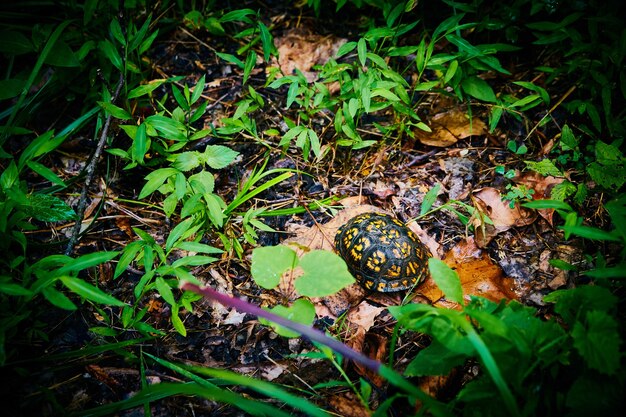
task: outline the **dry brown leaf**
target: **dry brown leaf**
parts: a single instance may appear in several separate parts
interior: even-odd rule
[[[355,396],[353,392],[347,391],[329,396],[327,399],[329,405],[336,411],[337,415],[345,417],[369,417],[370,415],[369,411],[364,406]]]
[[[308,82],[314,82],[317,78],[317,72],[311,70],[314,65],[323,64],[336,54],[339,49],[348,40],[331,35],[325,36],[307,33],[294,29],[285,34],[285,36],[276,39],[275,44],[279,53],[278,64],[281,70],[284,75],[294,75],[297,68],[304,74]]]
[[[502,299],[516,299],[517,295],[513,292],[514,284],[512,279],[505,276],[501,268],[492,262],[488,255],[477,248],[473,239],[468,237],[468,240],[459,243],[447,253],[443,260],[446,264],[456,271],[459,276],[465,298],[469,301],[469,295],[481,296],[496,302]],[[434,305],[448,308],[452,307],[459,308],[456,304],[444,299],[444,294],[435,284],[430,276],[418,289],[418,293],[424,296]]]
[[[487,131],[486,126],[479,118],[475,117],[469,120],[466,113],[457,108],[445,112],[436,114],[430,121],[429,126],[432,132],[426,132],[420,129],[415,129],[415,134],[418,140],[423,144],[438,147],[447,147],[454,144],[459,140],[471,136],[483,135]]]
[[[558,178],[551,176],[544,177],[540,174],[534,171],[530,171],[518,176],[513,179],[515,183],[524,185],[535,191],[533,195],[533,200],[550,199],[552,190],[554,186],[563,182],[565,178]],[[540,209],[542,210],[537,210],[540,216],[546,220],[551,225],[553,224],[552,220],[554,212],[554,209]]]
[[[516,203],[515,207],[511,209],[508,202],[503,201],[500,192],[496,189],[491,187],[487,187],[477,191],[473,194],[476,201],[477,207],[481,212],[489,217],[493,224],[485,224],[478,218],[474,218],[472,222],[474,226],[475,230],[476,241],[479,247],[485,247],[496,235],[514,227],[527,225],[533,223],[537,217],[537,212],[521,207]]]

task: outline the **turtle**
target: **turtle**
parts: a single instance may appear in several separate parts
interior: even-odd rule
[[[423,280],[428,274],[428,258],[432,256],[429,250],[407,226],[396,218],[388,214],[369,212],[355,216],[339,228],[334,238],[335,248],[339,255],[346,263],[350,272],[365,289],[380,292],[394,292],[409,289]]]

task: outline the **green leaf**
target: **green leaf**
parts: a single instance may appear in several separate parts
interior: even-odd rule
[[[497,100],[495,94],[492,89],[486,81],[475,76],[465,78],[461,83],[464,92],[471,96],[475,98],[483,101],[495,103]]]
[[[574,340],[574,346],[584,359],[589,367],[607,375],[614,375],[619,372],[621,356],[619,348],[621,341],[619,334],[617,323],[612,316],[603,311],[591,311],[587,313],[586,320],[584,325],[580,322],[576,322],[572,331],[572,336]]]
[[[27,196],[28,204],[21,206],[22,210],[28,215],[45,222],[55,222],[72,220],[76,218],[76,214],[73,209],[62,200],[55,196],[43,194],[32,194]]]
[[[173,119],[163,116],[157,115],[153,115],[146,118],[145,122],[144,122],[155,129],[166,139],[181,141],[186,141],[187,139],[185,125]]]
[[[256,63],[257,56],[255,52],[251,49],[248,53],[244,66],[244,70],[243,83],[245,84],[247,81]]]
[[[115,118],[123,120],[131,120],[132,118],[129,112],[111,103],[99,101],[98,103],[106,112],[111,114]]]
[[[615,232],[608,232],[594,227],[579,225],[566,225],[562,227],[566,232],[580,236],[587,239],[597,240],[604,241],[620,241],[621,239],[617,236]]]
[[[113,19],[110,24],[109,27],[110,31],[113,36],[120,44],[125,46],[126,44],[126,40],[124,35],[122,31],[121,25],[117,19]]]
[[[434,258],[430,258],[428,262],[429,264],[429,269],[432,277],[437,286],[443,291],[447,299],[462,305],[464,304],[462,287],[457,273],[441,260]]]
[[[258,27],[260,31],[260,34],[264,56],[265,62],[269,61],[270,55],[273,48],[274,47],[271,33],[262,21],[258,21]]]
[[[424,197],[420,211],[420,216],[422,216],[429,211],[436,200],[441,186],[440,183],[436,183],[426,194]]]
[[[547,176],[562,177],[563,173],[558,169],[550,159],[546,158],[538,162],[532,161],[523,161],[529,169],[539,173],[543,176]]]
[[[59,268],[56,272],[57,274],[62,275],[70,273],[76,273],[100,264],[110,261],[118,255],[118,252],[114,251],[101,251],[92,253],[68,260],[63,267]]]
[[[59,39],[54,45],[49,53],[46,57],[44,62],[51,65],[61,67],[78,67],[81,65],[80,62],[73,51],[71,49],[63,40]]]
[[[288,270],[294,267],[299,263],[295,252],[286,246],[279,245],[271,247],[262,247],[254,249],[252,253],[252,258],[251,273],[253,278],[258,285],[266,289],[273,289],[279,284],[281,275]]]
[[[190,186],[194,193],[202,195],[207,194],[213,193],[214,189],[214,175],[211,173],[203,170],[189,177],[188,182]]]
[[[367,47],[366,42],[364,38],[360,38],[357,44],[357,52],[359,60],[360,63],[362,67],[365,67],[367,58]]]
[[[0,53],[11,55],[19,55],[34,51],[34,48],[31,42],[23,33],[15,31],[2,31],[0,34]]]
[[[216,56],[217,55],[222,59],[226,61],[234,64],[238,67],[242,69],[244,68],[244,64],[240,59],[235,56],[231,54],[216,52]]]
[[[271,309],[269,311],[295,322],[309,326],[312,325],[315,318],[315,309],[312,303],[306,299],[300,298],[293,302],[293,304],[289,307],[278,305]],[[274,324],[266,319],[259,318],[259,320],[262,324],[269,325],[273,328],[275,332],[284,337],[292,338],[299,337],[300,334],[287,329],[279,325]]]
[[[77,310],[77,307],[66,295],[50,286],[43,288],[42,293],[47,300],[52,304],[57,307],[62,309],[72,311]]]
[[[148,180],[144,186],[139,194],[138,198],[142,199],[153,193],[155,191],[170,177],[178,174],[180,172],[174,168],[162,168],[157,170],[156,170],[146,176],[145,179]]]
[[[193,104],[197,102],[197,101],[201,96],[204,90],[204,88],[206,84],[205,79],[205,75],[202,75],[202,76],[198,81],[195,86],[193,92],[191,96],[190,103]]]
[[[143,96],[144,95],[149,94],[156,89],[166,82],[168,81],[164,79],[151,80],[148,84],[141,85],[131,90],[128,95],[128,99],[131,99]]]
[[[173,307],[176,303],[173,293],[171,288],[162,277],[157,277],[155,281],[155,286],[158,292],[165,301]]]
[[[224,168],[234,162],[237,157],[239,153],[225,146],[219,145],[211,145],[207,146],[204,152],[204,158],[206,158],[206,164],[215,169],[220,169]]]
[[[294,80],[290,85],[287,94],[286,108],[290,108],[291,104],[296,100],[299,90],[299,84],[297,80]]]
[[[313,250],[303,256],[300,260],[299,265],[305,273],[295,281],[295,287],[298,293],[307,297],[321,297],[330,295],[335,293],[347,286],[353,284],[355,280],[350,273],[344,260],[334,253],[322,250]]]
[[[182,321],[179,316],[179,306],[175,304],[176,305],[172,305],[172,309],[171,320],[173,326],[178,333],[184,337],[187,335],[187,332],[183,322]]]
[[[113,44],[109,40],[99,41],[99,48],[109,60],[118,70],[123,71],[123,62],[119,53]]]
[[[96,287],[79,278],[71,276],[60,276],[60,281],[71,291],[90,301],[101,304],[123,307],[127,304],[120,301]]]
[[[188,218],[177,225],[170,233],[166,241],[166,245],[165,250],[169,253],[170,251],[179,240],[183,239],[186,234],[192,229],[192,225],[195,220],[194,218]]]
[[[134,241],[127,245],[124,249],[117,264],[115,269],[113,278],[115,279],[119,277],[126,269],[135,258],[139,251],[144,247],[145,243],[142,241]]]
[[[0,100],[3,100],[11,98],[16,97],[20,94],[26,85],[26,80],[11,78],[9,79],[0,80]]]
[[[38,162],[33,161],[29,161],[27,164],[28,167],[41,176],[54,184],[58,185],[62,187],[66,187],[65,182],[60,179],[51,169]]]
[[[175,155],[172,165],[174,168],[183,172],[186,172],[196,168],[201,165],[202,159],[202,154],[197,151],[191,151],[187,152],[183,152]]]
[[[453,351],[449,349],[435,339],[431,343],[428,347],[420,351],[418,355],[410,362],[405,371],[405,375],[410,376],[443,375],[447,375],[453,368],[463,364],[468,355]]]

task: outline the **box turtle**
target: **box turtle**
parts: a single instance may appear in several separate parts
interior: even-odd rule
[[[373,213],[365,213],[356,216],[340,227],[335,237],[335,248],[359,283],[367,289],[382,292],[391,292],[404,290],[413,286],[425,278],[428,273],[428,258],[432,256],[427,248],[407,226],[397,219],[387,214]]]

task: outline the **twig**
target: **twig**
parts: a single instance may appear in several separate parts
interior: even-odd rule
[[[82,190],[77,210],[77,219],[64,254],[69,256],[72,252],[76,244],[79,237],[87,203],[87,193],[94,179],[96,166],[101,155],[108,135],[108,131],[111,123],[112,115],[108,114],[98,144],[92,158],[85,168],[85,181]],[[115,103],[118,98],[124,83],[124,78],[123,73],[121,73],[114,93],[110,102]]]

